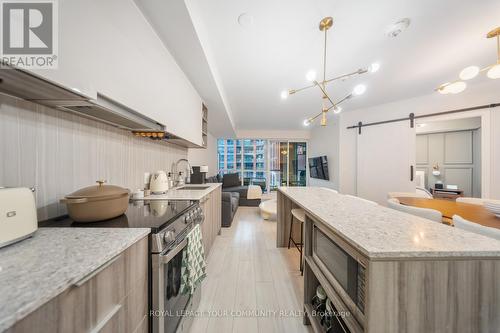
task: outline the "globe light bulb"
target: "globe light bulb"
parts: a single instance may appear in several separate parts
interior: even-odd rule
[[[343,107],[337,106],[333,109],[334,114],[338,114],[342,112],[343,109],[341,108]]]
[[[446,87],[450,94],[457,94],[464,91],[466,89],[467,85],[465,82],[461,81],[458,81],[451,84]]]
[[[311,123],[310,119],[306,119],[303,121],[303,125],[305,126],[309,126]]]
[[[287,99],[289,94],[288,91],[285,90],[281,92],[281,99]]]
[[[367,88],[366,87],[366,86],[362,84],[358,84],[360,85],[355,86],[352,93],[353,93],[353,95],[359,96],[365,93]]]
[[[468,80],[472,79],[478,75],[480,71],[480,68],[477,66],[470,66],[465,68],[460,72],[459,76],[461,80]]]
[[[488,70],[487,74],[488,78],[493,79],[499,79],[500,77],[500,64],[496,64]]]
[[[315,80],[316,78],[316,72],[313,70],[309,70],[311,71],[308,71],[306,75],[306,79],[311,82]]]
[[[369,66],[368,71],[371,73],[376,73],[380,68],[380,64],[378,63],[373,63]]]

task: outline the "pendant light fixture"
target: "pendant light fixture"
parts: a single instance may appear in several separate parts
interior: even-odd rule
[[[448,82],[441,85],[436,89],[439,93],[444,94],[456,94],[461,92],[465,90],[467,86],[466,81],[475,78],[478,74],[482,72],[486,72],[487,77],[491,79],[500,79],[500,26],[487,34],[487,38],[496,38],[497,44],[497,60],[496,64],[493,64],[482,69],[477,66],[470,66],[463,69],[459,74],[460,79],[452,82]]]
[[[319,30],[324,32],[323,70],[323,76],[321,81],[316,80],[316,72],[311,70],[306,75],[306,79],[312,83],[305,87],[297,89],[289,89],[291,90],[281,92],[281,98],[285,100],[288,96],[313,87],[318,87],[322,95],[322,106],[321,111],[316,115],[304,120],[303,124],[306,126],[310,125],[310,124],[319,117],[321,126],[326,126],[327,122],[327,114],[331,109],[335,113],[339,113],[343,110],[339,105],[352,97],[364,94],[366,90],[366,86],[361,84],[354,87],[353,91],[338,101],[334,101],[328,94],[326,90],[328,83],[338,80],[345,80],[354,76],[364,74],[369,72],[374,73],[380,69],[380,65],[375,63],[364,69],[359,69],[351,73],[345,74],[329,79],[326,78],[327,57],[327,35],[328,31],[333,25],[333,17],[324,17],[319,24]]]

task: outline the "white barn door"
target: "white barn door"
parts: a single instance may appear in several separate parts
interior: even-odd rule
[[[416,131],[414,127],[410,127],[410,120],[370,126],[360,128],[362,133],[357,135],[357,195],[363,198],[371,200],[383,205],[387,205],[387,192],[415,192]]]

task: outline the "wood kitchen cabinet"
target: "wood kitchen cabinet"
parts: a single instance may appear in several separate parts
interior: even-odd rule
[[[201,226],[205,255],[208,256],[216,236],[220,234],[221,226],[221,187],[219,186],[210,193],[200,200],[200,205],[204,213],[205,219]]]
[[[62,332],[66,333],[93,332],[121,332],[140,333],[148,331],[148,237],[146,236],[87,276],[76,282],[72,286],[8,329],[8,333],[34,332],[47,333]]]

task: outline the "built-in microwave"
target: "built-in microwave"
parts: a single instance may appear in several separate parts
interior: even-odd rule
[[[314,260],[319,260],[324,268],[331,274],[345,292],[360,311],[364,313],[365,285],[366,267],[345,251],[320,229],[314,224],[313,229],[312,246]]]

